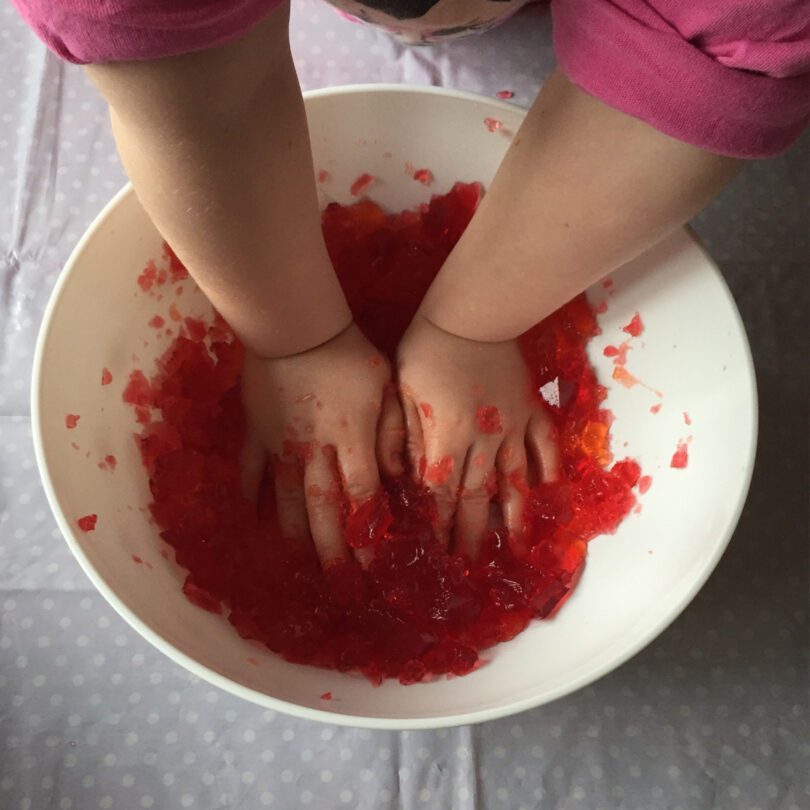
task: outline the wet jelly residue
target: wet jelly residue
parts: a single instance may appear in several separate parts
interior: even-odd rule
[[[384,482],[384,490],[368,501],[345,510],[346,543],[374,556],[365,569],[352,559],[322,570],[312,546],[284,541],[278,527],[273,486],[284,486],[284,477],[268,481],[257,506],[242,496],[238,462],[246,427],[239,386],[244,350],[218,316],[211,325],[185,319],[150,380],[138,370],[131,374],[124,393],[140,426],[136,437],[149,478],[152,516],[178,564],[188,571],[182,592],[200,608],[225,615],[237,632],[294,661],[345,671],[359,671],[375,683],[390,677],[407,684],[444,674],[464,675],[481,665],[480,652],[521,632],[533,618],[546,618],[558,610],[575,587],[585,564],[587,541],[600,534],[613,532],[633,507],[641,470],[633,459],[613,463],[609,439],[610,413],[601,407],[606,394],[587,357],[586,344],[598,331],[595,314],[582,295],[527,332],[520,341],[540,406],[547,409],[559,435],[563,476],[554,483],[523,485],[527,500],[524,537],[511,538],[503,527],[490,529],[480,556],[475,562],[448,552],[432,529],[437,509],[432,497],[408,475]],[[413,210],[390,215],[366,198],[350,206],[329,205],[322,216],[327,247],[359,327],[389,359],[429,285],[469,221],[482,195],[479,184],[458,184],[450,191]],[[423,463],[424,474],[435,482],[455,477],[452,459],[431,459]],[[487,412],[483,423],[489,428],[501,417]]]
[[[98,518],[97,514],[91,514],[82,517],[77,520],[77,524],[82,531],[86,533],[91,532],[95,530]]]
[[[80,416],[75,414],[66,414],[65,419],[65,424],[67,429],[72,429],[76,428],[80,419]]]

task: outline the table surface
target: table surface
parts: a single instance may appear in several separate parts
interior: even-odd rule
[[[810,141],[807,137],[783,157],[751,165],[694,223],[732,288],[753,346],[761,401],[759,455],[748,502],[728,551],[705,588],[670,628],[635,658],[588,688],[528,713],[478,726],[433,731],[373,732],[306,722],[255,707],[206,684],[169,661],[131,630],[97,594],[72,557],[49,511],[33,459],[29,403],[30,370],[39,321],[62,264],[97,211],[125,181],[102,103],[78,68],[61,63],[43,48],[6,3],[0,10],[0,483],[0,803],[7,810],[138,808],[435,808],[444,810],[545,808],[663,810],[807,807],[810,802],[807,685],[807,289],[810,219]],[[527,106],[553,66],[549,18],[540,7],[529,7],[501,28],[477,38],[410,50],[369,28],[346,22],[318,0],[297,0],[293,14],[292,44],[304,88],[363,82],[391,82],[448,86],[492,96],[501,89],[514,90],[516,103]]]

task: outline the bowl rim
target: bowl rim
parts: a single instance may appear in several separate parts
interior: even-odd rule
[[[97,571],[84,553],[73,529],[60,506],[44,447],[41,410],[42,385],[41,374],[43,355],[49,339],[55,311],[63,289],[74,272],[86,247],[105,223],[110,214],[135,194],[131,183],[127,183],[98,213],[71,252],[54,286],[43,314],[34,354],[30,404],[35,457],[48,503],[69,548],[92,583],[111,606],[135,631],[167,657],[201,679],[229,693],[263,707],[304,719],[342,726],[380,730],[405,730],[432,729],[480,723],[513,715],[551,702],[585,687],[627,662],[667,629],[680,615],[708,580],[726,549],[737,526],[750,488],[756,455],[758,432],[758,398],[754,363],[742,318],[729,288],[719,268],[690,226],[683,228],[719,281],[733,313],[733,321],[744,348],[744,361],[748,374],[752,407],[747,433],[750,439],[743,481],[735,506],[718,535],[721,539],[688,590],[671,608],[664,618],[650,626],[632,645],[610,660],[584,672],[571,681],[539,695],[495,707],[454,714],[415,718],[380,717],[348,714],[304,706],[274,697],[240,684],[200,663],[167,641],[137,616],[117,595]],[[475,102],[513,112],[525,112],[524,108],[478,94],[449,88],[381,83],[336,86],[303,92],[304,99],[360,94],[401,94],[430,95]]]

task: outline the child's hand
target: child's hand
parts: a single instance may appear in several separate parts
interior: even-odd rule
[[[250,433],[243,456],[243,478],[248,495],[255,495],[266,466],[268,452],[273,466],[279,521],[283,536],[295,540],[313,540],[323,566],[349,555],[342,533],[342,516],[347,506],[356,505],[374,495],[380,485],[380,471],[392,476],[401,474],[404,433],[401,409],[390,384],[390,370],[385,360],[353,324],[325,344],[295,356],[267,360],[248,353],[245,364],[242,387]]]
[[[543,480],[552,480],[558,476],[559,456],[554,429],[547,413],[532,393],[528,371],[516,341],[488,343],[469,340],[449,334],[418,314],[401,342],[398,355],[400,387],[407,428],[408,450],[415,471],[436,496],[438,509],[437,532],[448,544],[453,537],[455,550],[474,558],[486,533],[492,495],[500,493],[505,524],[517,539],[523,532],[523,508],[527,482],[535,474]]]

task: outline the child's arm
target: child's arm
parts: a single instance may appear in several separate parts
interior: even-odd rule
[[[88,71],[109,102],[116,138],[125,165],[143,206],[208,296],[249,349],[242,386],[252,439],[243,460],[246,485],[258,486],[269,450],[285,479],[275,488],[282,531],[290,538],[307,539],[310,532],[324,564],[347,555],[341,532],[341,497],[361,502],[379,488],[379,468],[394,474],[402,470],[397,456],[403,433],[398,402],[386,392],[391,376],[387,365],[357,329],[331,265],[322,236],[303,101],[290,54],[287,29],[289,8],[287,3],[243,37],[227,45],[177,57],[91,66]]]
[[[535,462],[547,477],[555,476],[557,460],[548,424],[530,398],[528,373],[517,361],[516,337],[588,286],[666,236],[698,212],[733,176],[740,163],[679,142],[585,94],[558,72],[545,85],[517,135],[475,217],[431,287],[400,348],[400,371],[408,429],[415,437],[413,453],[426,456],[427,466],[450,457],[454,471],[445,481],[428,481],[439,498],[445,530],[451,525],[458,500],[456,543],[473,550],[483,534],[487,513],[487,474],[496,472],[511,529],[520,531],[520,478],[526,475],[527,463]],[[504,428],[497,434],[483,434],[475,420],[479,406],[496,406]],[[421,401],[432,404],[432,418],[428,420],[417,406]]]
[[[86,69],[108,101],[119,151],[139,198],[157,226],[240,337],[259,354],[272,357],[301,352],[326,341],[347,327],[352,318],[333,270],[322,237],[303,102],[288,44],[288,9],[280,8],[240,39],[221,47],[162,59],[93,65]]]

